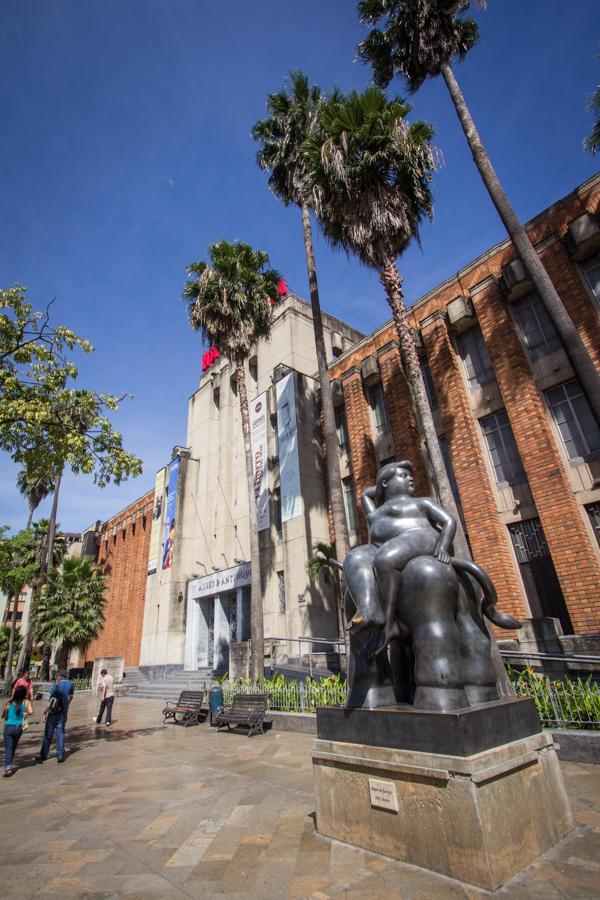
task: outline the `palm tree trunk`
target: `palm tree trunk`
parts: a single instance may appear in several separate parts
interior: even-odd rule
[[[441,504],[456,519],[457,527],[454,543],[456,555],[470,559],[470,553],[456,504],[445,467],[427,395],[412,331],[404,304],[401,281],[394,259],[392,257],[379,277],[386,292],[399,339],[402,363],[409,387],[417,417],[418,423],[423,436],[430,465],[435,479]]]
[[[59,493],[62,476],[62,469],[57,475],[54,488],[51,515],[48,528],[47,545],[47,553],[45,559],[43,559],[40,571],[42,578],[52,566],[54,540],[55,536]],[[51,649],[48,645],[44,645],[43,652],[43,658],[41,676],[43,680],[49,680],[50,670],[50,661]],[[30,611],[29,627],[33,628],[33,615],[34,611],[32,607]],[[33,630],[31,630],[31,639],[32,641]],[[31,648],[28,653],[31,654]]]
[[[5,672],[5,694],[12,683],[13,669],[13,659],[16,630],[16,625],[19,594],[15,594],[13,598],[13,608],[7,657]],[[7,607],[9,607],[11,598],[8,598]]]
[[[26,526],[26,530],[29,530],[31,526],[34,512],[34,508],[30,503],[29,508],[29,513]]]
[[[302,204],[301,209],[304,238],[316,352],[323,410],[327,463],[327,482],[332,514],[336,558],[343,562],[349,550],[349,542],[342,488],[339,455],[339,447],[331,387],[328,371],[327,356],[324,338],[313,244],[310,216],[307,204]],[[340,599],[339,606],[342,614],[338,616],[341,629],[340,638],[346,642],[346,658],[349,659],[349,638],[346,630],[345,615]],[[338,589],[336,595],[342,594]]]
[[[250,675],[254,682],[261,684],[264,678],[264,633],[259,539],[254,482],[254,472],[252,459],[249,411],[243,355],[239,354],[236,359],[236,369],[237,389],[241,415],[245,455],[248,492],[251,569],[251,621],[250,625],[251,643]]]
[[[412,332],[404,303],[400,277],[394,259],[390,259],[385,269],[381,272],[380,279],[386,292],[399,339],[401,359],[422,433],[424,437],[427,455],[436,480],[441,504],[455,519],[457,527],[454,543],[455,555],[471,560],[471,555],[445,467],[425,387]],[[485,622],[490,637],[492,660],[501,694],[507,696],[514,695],[514,689],[505,669],[492,628]]]
[[[472,153],[477,168],[504,225],[548,313],[554,324],[594,413],[596,419],[600,424],[600,377],[573,322],[564,307],[555,287],[505,193],[482,142],[459,85],[449,63],[444,63],[441,70]]]

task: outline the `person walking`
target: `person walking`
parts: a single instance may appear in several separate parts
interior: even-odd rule
[[[13,765],[14,756],[22,733],[25,714],[31,715],[32,711],[31,704],[27,697],[27,688],[21,685],[15,688],[13,695],[5,710],[5,716],[6,722],[3,735],[5,752],[4,771],[4,777],[10,777],[15,773],[16,769]]]
[[[15,682],[13,688],[13,694],[16,689],[21,686],[25,686],[27,690],[27,697],[30,702],[34,701],[33,700],[33,685],[30,673],[26,672],[21,674]]]
[[[57,762],[62,763],[65,757],[64,741],[68,710],[74,694],[74,684],[68,677],[67,672],[59,670],[55,683],[51,689],[48,706],[45,712],[46,722],[44,734],[40,752],[35,758],[35,762],[42,763],[47,759],[54,732],[56,731],[56,750]]]
[[[114,682],[114,677],[110,675],[106,669],[102,669],[100,673],[102,677],[101,684],[101,701],[98,715],[93,719],[97,724],[101,724],[104,712],[106,709],[106,726],[112,725],[112,709],[115,697]]]

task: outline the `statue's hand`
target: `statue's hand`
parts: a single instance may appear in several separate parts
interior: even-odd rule
[[[440,561],[449,565],[451,557],[445,547],[438,544],[434,554],[436,558]]]

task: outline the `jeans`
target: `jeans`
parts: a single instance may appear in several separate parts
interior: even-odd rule
[[[11,769],[14,756],[16,750],[23,730],[21,725],[5,725],[4,732],[5,762],[5,770],[7,771]]]
[[[96,720],[98,724],[100,724],[103,716],[104,711],[106,710],[106,723],[111,725],[112,719],[112,708],[114,701],[114,695],[101,700],[100,708]]]
[[[46,720],[46,724],[40,754],[43,759],[47,758],[54,733],[56,730],[56,754],[58,760],[64,758],[64,742],[66,718],[62,713],[54,714],[48,713]]]

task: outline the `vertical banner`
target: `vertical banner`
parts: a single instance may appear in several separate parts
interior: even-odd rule
[[[164,521],[164,541],[162,561],[162,570],[171,568],[172,564],[175,530],[176,508],[178,480],[180,463],[180,458],[176,457],[169,465],[169,477],[167,494],[166,513]]]
[[[160,554],[162,529],[167,469],[163,468],[156,474],[155,483],[154,500],[147,572],[148,575],[156,573],[158,566],[158,559]]]
[[[253,479],[257,513],[258,531],[262,531],[270,527],[269,507],[267,451],[267,410],[266,393],[263,393],[250,403],[250,413],[251,443],[253,465]]]
[[[300,479],[298,445],[295,393],[295,379],[293,371],[276,384],[279,457],[281,492],[281,513],[282,523],[302,514],[302,502],[300,490]]]

